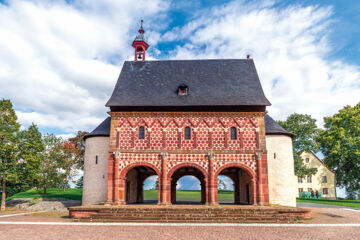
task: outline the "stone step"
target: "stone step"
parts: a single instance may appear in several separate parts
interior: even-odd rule
[[[203,220],[187,219],[168,219],[164,220],[155,218],[157,219],[80,219],[81,222],[131,222],[152,223],[293,223],[297,222],[296,220],[292,219],[259,219],[257,218],[241,220],[223,219],[207,219]]]
[[[162,214],[154,213],[140,214],[126,213],[122,214],[100,213],[92,216],[105,217],[109,216],[124,217],[129,216],[131,217],[135,216],[139,217],[144,216],[163,217],[209,217],[207,218],[216,217],[238,217],[257,216],[271,217],[282,216],[286,216],[288,215],[264,214],[259,213],[255,214],[195,214],[191,213],[185,214]]]

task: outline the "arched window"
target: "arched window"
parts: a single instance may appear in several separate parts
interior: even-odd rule
[[[237,138],[237,131],[235,127],[231,127],[231,138],[232,140],[236,140]]]
[[[145,137],[145,131],[143,126],[140,126],[139,131],[139,139],[144,139]]]
[[[190,127],[185,127],[185,139],[191,139],[191,132]]]

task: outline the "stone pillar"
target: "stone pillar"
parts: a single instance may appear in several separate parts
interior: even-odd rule
[[[208,153],[209,167],[209,179],[208,186],[209,200],[208,204],[211,205],[216,205],[218,204],[217,199],[217,185],[215,177],[214,168],[214,160],[215,154],[213,153]]]
[[[193,142],[193,148],[196,149],[197,149],[197,127],[194,127],[193,130],[193,136],[194,134],[193,139],[194,139]]]
[[[256,181],[255,179],[251,179],[251,182],[250,182],[252,189],[252,198],[250,198],[251,202],[253,205],[257,205],[257,194]]]
[[[168,153],[164,152],[160,153],[160,154],[162,161],[162,171],[160,184],[161,198],[159,204],[165,205],[170,204],[171,204],[169,199],[170,197],[170,186],[167,174],[168,171],[167,164]]]
[[[114,187],[113,183],[114,175],[114,155],[113,153],[109,153],[108,164],[108,191],[107,200],[105,203],[105,205],[109,205],[113,204],[114,197],[113,192],[114,194]]]
[[[263,169],[262,160],[262,155],[261,153],[257,153],[256,152],[255,157],[257,164],[257,197],[257,201],[259,205],[263,205],[264,203],[262,187],[262,167]]]
[[[135,130],[136,132],[137,128],[131,128],[131,139],[130,148],[134,148],[135,146]]]
[[[113,180],[114,192],[114,204],[119,204],[119,183],[120,185],[119,178],[119,163],[120,153],[118,152],[115,153],[114,170],[114,176]]]

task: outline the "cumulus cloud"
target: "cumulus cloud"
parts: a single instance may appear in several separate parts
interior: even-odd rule
[[[63,1],[28,1],[14,0],[5,5],[0,4],[0,79],[1,83],[0,92],[0,97],[11,99],[16,109],[21,123],[27,125],[33,122],[42,127],[55,128],[63,132],[73,132],[81,129],[89,130],[104,119],[106,115],[106,110],[104,106],[111,93],[121,69],[122,62],[132,56],[133,52],[130,45],[140,18],[148,19],[148,24],[160,18],[153,15],[161,14],[169,5],[161,0],[150,1],[140,0],[135,4],[131,1],[99,1],[75,0],[68,4]],[[147,6],[144,10],[145,1]]]
[[[305,7],[298,5],[280,8],[275,5],[273,1],[264,1],[249,4],[242,1],[235,1],[226,5],[213,8],[206,13],[196,18],[181,28],[177,27],[162,36],[166,41],[187,40],[171,52],[171,59],[244,58],[248,53],[253,57],[266,95],[273,105],[268,109],[271,115],[278,119],[282,119],[294,112],[311,114],[321,125],[323,117],[334,113],[345,105],[349,104],[354,105],[360,100],[360,73],[359,66],[349,64],[341,59],[334,60],[331,56],[333,44],[329,39],[331,32],[332,14],[334,10],[330,7],[323,7],[313,6]]]

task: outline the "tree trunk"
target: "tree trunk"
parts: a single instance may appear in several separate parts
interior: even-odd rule
[[[47,188],[46,184],[44,184],[43,189],[44,195],[48,194],[47,193]]]
[[[5,210],[5,206],[6,194],[6,181],[4,177],[2,180],[2,195],[1,208],[0,210],[3,211]]]

